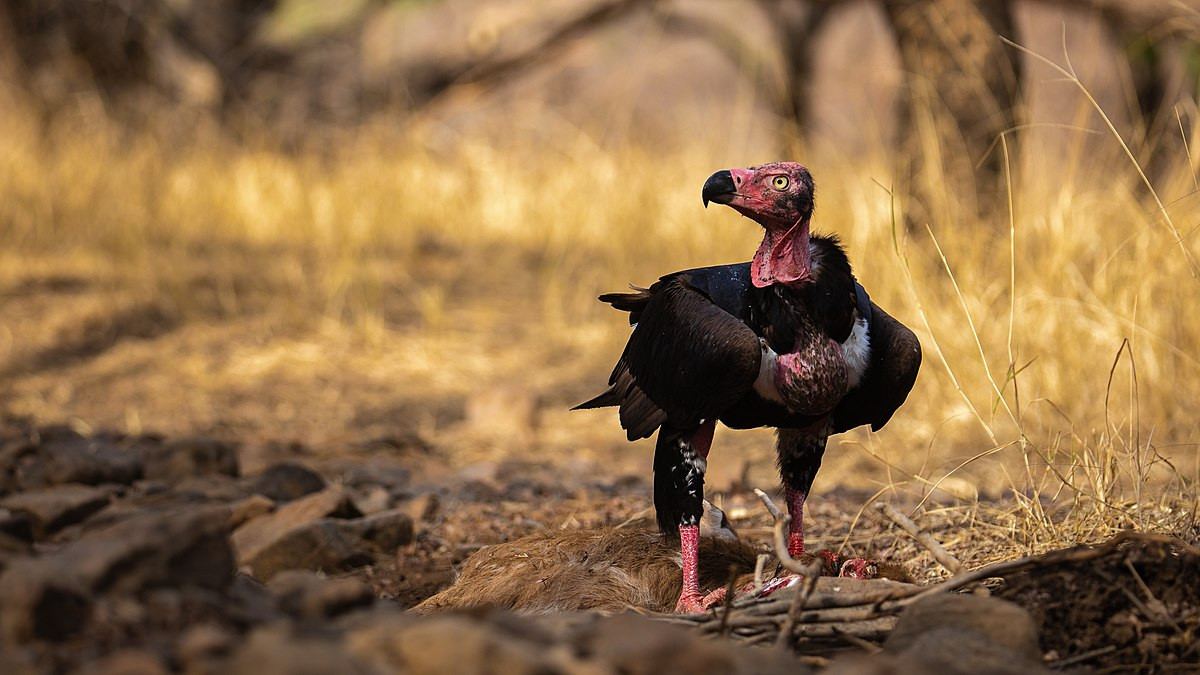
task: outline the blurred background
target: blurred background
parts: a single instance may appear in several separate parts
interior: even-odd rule
[[[201,433],[271,442],[299,441],[331,456],[418,445],[448,468],[509,459],[648,476],[652,440],[628,445],[612,411],[566,411],[601,390],[629,332],[623,318],[594,297],[680,269],[750,259],[762,230],[728,210],[702,210],[699,188],[714,170],[789,158],[807,164],[818,183],[816,230],[839,234],[872,298],[919,333],[926,363],[909,401],[881,433],[851,432],[832,443],[816,488],[1007,500],[1015,513],[1051,529],[1061,524],[1042,504],[1066,500],[1070,513],[1119,528],[1195,502],[1200,434],[1200,233],[1200,112],[1200,7],[1192,0],[546,0],[74,0],[7,1],[0,5],[0,415],[9,422],[66,423],[82,431]],[[776,485],[771,432],[719,431],[709,486]]]

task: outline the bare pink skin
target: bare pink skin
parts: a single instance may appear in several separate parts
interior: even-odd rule
[[[753,258],[751,270],[751,280],[756,287],[761,288],[778,283],[790,285],[809,280],[811,253],[809,247],[809,236],[810,220],[804,219],[794,224],[792,228],[781,234],[768,231]]]
[[[798,284],[810,279],[811,255],[809,244],[810,217],[788,211],[788,191],[772,187],[773,178],[785,175],[789,180],[788,190],[799,189],[797,169],[803,168],[793,163],[774,163],[748,169],[729,169],[737,192],[727,204],[743,215],[756,221],[764,227],[764,238],[755,255],[751,267],[751,280],[756,287],[763,288],[773,284]]]
[[[853,558],[842,561],[832,550],[822,550],[816,554],[824,560],[824,573],[844,577],[858,579],[875,579],[879,570],[876,562],[860,558]],[[797,559],[805,553],[803,537],[803,507],[806,500],[806,493],[788,488],[786,492],[787,506],[791,517],[787,544],[789,556]],[[765,597],[780,590],[795,585],[803,578],[799,575],[789,574],[772,580],[764,585],[758,597]]]
[[[724,600],[726,592],[724,588],[705,594],[700,593],[698,574],[698,559],[699,525],[688,525],[679,527],[681,543],[681,554],[683,573],[683,588],[675,609],[675,613],[692,613],[703,612],[715,604]]]
[[[788,540],[788,553],[794,559],[804,554],[803,529],[803,508],[807,495],[803,492],[787,488],[786,493],[787,507],[791,518],[790,522]]]
[[[839,576],[857,579],[872,579],[878,577],[878,565],[875,561],[862,558],[851,558],[844,561],[839,571]]]
[[[801,413],[819,415],[830,411],[845,395],[849,387],[849,374],[841,345],[834,340],[821,336],[802,344],[795,345],[794,351],[780,355],[776,363],[775,381],[778,391],[790,410]]]

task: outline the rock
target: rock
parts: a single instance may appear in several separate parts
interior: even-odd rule
[[[884,646],[891,650],[914,642],[922,634],[936,628],[951,627],[960,632],[974,633],[1025,658],[1040,662],[1041,657],[1036,626],[1028,612],[1016,604],[992,597],[956,594],[943,594],[929,597],[909,607],[901,616]]]
[[[36,675],[45,671],[36,667],[33,655],[26,651],[13,649],[5,645],[5,649],[0,649],[0,673],[7,675]]]
[[[324,489],[327,483],[321,476],[304,466],[296,463],[286,462],[272,465],[252,480],[249,484],[249,490],[265,496],[277,502],[287,502]]]
[[[234,444],[210,438],[197,437],[180,439],[166,443],[148,451],[145,458],[145,477],[151,480],[161,480],[177,483],[189,478],[214,474],[237,477],[239,472],[237,448]]]
[[[275,502],[269,498],[259,494],[254,494],[236,502],[231,506],[230,527],[234,529],[251,520],[271,512],[275,507]]]
[[[342,528],[344,521],[329,518],[325,518],[303,524],[284,531],[264,545],[255,549],[253,554],[243,557],[239,553],[239,562],[248,566],[256,578],[267,581],[282,571],[300,569],[329,572],[340,572],[368,564],[374,560],[372,556],[362,548],[360,541],[344,534]]]
[[[416,526],[428,521],[435,517],[440,507],[440,502],[436,494],[432,493],[426,493],[412,498],[401,507],[410,517]]]
[[[219,624],[211,623],[200,623],[190,627],[181,635],[175,647],[175,658],[182,667],[183,672],[193,673],[200,672],[220,672],[216,667],[218,660],[228,655],[237,644],[237,636]]]
[[[240,481],[233,477],[223,474],[209,474],[184,479],[174,484],[171,491],[177,494],[198,497],[208,501],[225,502],[230,502],[242,499],[251,495]]]
[[[228,535],[228,509],[211,506],[178,511],[154,512],[132,516],[110,527],[85,533],[80,539],[51,554],[14,561],[0,576],[0,596],[6,599],[0,610],[0,631],[11,640],[24,641],[34,638],[56,640],[69,636],[83,626],[92,595],[105,592],[129,593],[160,585],[220,588],[228,584],[233,572],[233,557]]]
[[[342,622],[347,650],[360,661],[373,665],[379,672],[492,674],[591,673],[628,673],[632,675],[667,673],[704,673],[801,675],[811,672],[787,652],[740,647],[723,641],[706,640],[695,632],[629,613],[605,618],[594,614],[560,614],[532,617],[496,611],[438,614],[422,617],[379,610],[350,614]]]
[[[107,505],[113,492],[111,489],[71,484],[17,493],[0,500],[0,505],[12,512],[26,515],[32,527],[32,534],[40,540],[64,527],[81,521]]]
[[[224,591],[228,601],[226,618],[239,625],[247,626],[265,623],[283,617],[282,613],[276,605],[275,600],[266,586],[254,578],[244,574],[236,574],[230,586]]]
[[[144,439],[122,440],[99,436],[88,438],[66,428],[52,427],[44,430],[27,444],[15,448],[6,454],[5,466],[15,489],[26,489],[72,483],[95,485],[106,483],[131,484],[143,476],[142,453],[149,444]]]
[[[369,662],[381,671],[420,674],[456,673],[463,675],[503,674],[508,675],[538,675],[561,671],[553,666],[544,650],[514,639],[486,623],[464,615],[441,615],[414,623],[402,617],[378,619],[347,634],[346,640],[347,650],[361,661]]]
[[[77,671],[81,675],[166,675],[168,671],[164,663],[155,655],[147,651],[139,649],[123,649],[107,655],[94,662],[89,663]]]
[[[374,675],[375,671],[354,657],[332,636],[317,634],[295,636],[286,624],[278,624],[255,630],[235,652],[221,672],[231,675],[325,675],[331,673],[342,675]]]
[[[928,597],[906,609],[886,641],[884,653],[867,657],[859,656],[838,658],[825,672],[829,675],[914,675],[933,672],[955,675],[986,673],[998,675],[1019,675],[1023,673],[1049,673],[1043,664],[1034,622],[1025,610],[1010,602],[983,596],[947,594]]]
[[[322,578],[310,571],[290,570],[277,574],[268,585],[268,589],[276,599],[278,606],[289,615],[301,619],[318,619],[336,617],[348,611],[369,606],[374,602],[375,596],[371,588],[357,579],[348,577],[335,579]]]
[[[0,509],[0,535],[27,542],[33,542],[33,523],[31,518],[25,513],[15,513],[4,509]]]
[[[808,672],[791,654],[750,648],[741,648],[728,643],[703,639],[694,632],[662,622],[631,614],[621,614],[596,623],[590,628],[585,650],[614,671],[631,675],[654,675],[660,673],[712,673],[797,674]]]
[[[57,641],[70,637],[79,631],[90,617],[91,603],[88,594],[72,579],[56,579],[39,574],[36,566],[30,567],[28,559],[11,564],[0,577],[0,592],[4,592],[5,602],[0,608],[0,634],[7,640],[20,643],[35,639]]]
[[[400,547],[412,543],[414,532],[412,519],[405,510],[391,510],[340,524],[342,531],[380,553],[387,554],[393,553]]]
[[[340,488],[330,488],[287,503],[269,514],[251,520],[234,531],[233,540],[239,564],[252,566],[261,580],[270,577],[260,574],[270,569],[270,575],[282,569],[309,567],[303,564],[297,564],[287,567],[287,561],[276,559],[268,565],[266,558],[276,558],[276,556],[263,556],[265,550],[273,546],[279,548],[277,543],[292,532],[327,517],[342,518],[353,518],[361,515]],[[326,528],[320,528],[306,539],[320,547],[320,535]],[[294,537],[294,543],[301,543],[306,537]],[[303,558],[310,558],[309,552],[298,551]],[[338,531],[336,538],[345,540]],[[283,551],[274,551],[276,555]]]
[[[392,505],[394,501],[391,491],[380,486],[372,486],[363,490],[356,491],[351,495],[355,505],[362,513],[369,515],[388,510]]]

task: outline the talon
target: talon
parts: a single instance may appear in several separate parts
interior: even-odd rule
[[[817,555],[823,559],[823,567],[822,574],[826,576],[840,576],[839,572],[842,567],[840,557],[834,552],[827,549],[819,551]]]
[[[675,608],[675,613],[699,613],[704,612],[713,606],[725,600],[726,588],[721,588],[704,595],[683,593],[680,597]]]

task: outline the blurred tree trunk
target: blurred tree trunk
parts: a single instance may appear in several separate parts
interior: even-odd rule
[[[906,78],[898,114],[900,179],[909,183],[896,186],[898,195],[909,195],[916,201],[905,206],[910,222],[926,222],[936,213],[964,222],[1001,205],[1002,183],[995,178],[1003,171],[1003,154],[994,146],[1002,132],[1015,126],[1021,76],[1016,52],[1001,42],[998,36],[1015,37],[1011,0],[883,0],[883,6],[896,37]]]

